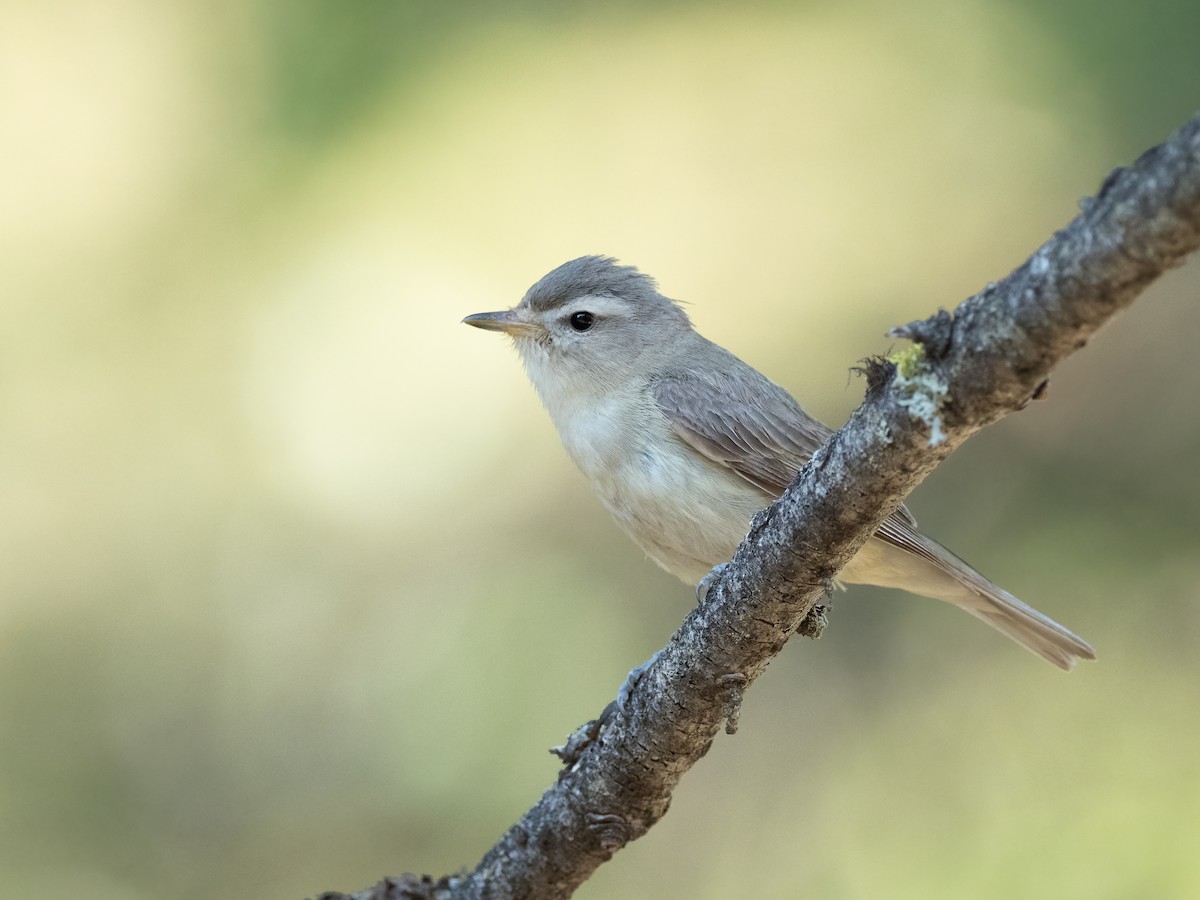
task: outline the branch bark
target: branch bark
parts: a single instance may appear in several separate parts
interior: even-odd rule
[[[405,876],[350,895],[357,900],[384,898],[559,898],[569,896],[599,865],[665,815],[678,780],[707,750],[723,723],[733,724],[743,691],[757,678],[821,600],[839,570],[918,483],[969,436],[1039,395],[1053,367],[1084,345],[1093,332],[1131,303],[1148,284],[1200,246],[1200,118],[1198,114],[1163,144],[1107,176],[1096,197],[1083,201],[1081,213],[1008,277],[963,302],[952,315],[944,312],[892,332],[915,342],[906,352],[867,364],[867,397],[849,420],[816,454],[781,498],[757,516],[730,565],[648,669],[625,707],[470,873],[434,880]]]

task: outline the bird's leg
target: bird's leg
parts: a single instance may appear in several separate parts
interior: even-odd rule
[[[723,575],[730,564],[726,562],[714,566],[711,571],[702,578],[696,588],[696,598],[698,603],[703,602],[707,597],[709,591]]]
[[[796,633],[814,640],[818,639],[827,625],[833,598],[833,583],[831,582],[825,585],[825,596],[823,602],[814,605],[808,612],[796,630]]]

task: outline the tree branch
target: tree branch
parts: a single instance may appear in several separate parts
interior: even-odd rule
[[[846,424],[814,456],[781,498],[754,518],[748,535],[726,570],[649,667],[626,706],[470,873],[434,881],[405,876],[352,895],[357,900],[372,898],[565,898],[621,847],[645,833],[666,812],[678,780],[705,753],[723,723],[735,718],[742,695],[821,600],[839,570],[928,473],[974,432],[1039,396],[1053,367],[1083,345],[1095,330],[1127,306],[1150,283],[1200,245],[1200,114],[1164,143],[1108,176],[1096,197],[1085,200],[1080,214],[1011,275],[963,302],[952,315],[945,312],[893,331],[915,345],[891,359],[868,363],[866,399]]]

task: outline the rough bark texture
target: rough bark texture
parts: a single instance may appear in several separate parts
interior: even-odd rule
[[[1200,116],[1196,116],[1165,143],[1107,177],[1097,196],[1084,201],[1081,214],[1011,275],[962,303],[952,315],[943,312],[894,332],[915,341],[912,349],[867,366],[868,391],[864,403],[804,468],[786,494],[757,517],[729,567],[651,665],[626,706],[471,872],[434,881],[405,875],[349,896],[356,898],[566,898],[621,847],[645,833],[667,810],[677,781],[707,750],[723,723],[733,724],[743,692],[798,630],[835,576],[881,522],[936,465],[974,432],[1039,396],[1052,368],[1075,350],[1155,279],[1200,245]]]

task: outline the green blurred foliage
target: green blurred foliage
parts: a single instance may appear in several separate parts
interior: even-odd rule
[[[1191,115],[1200,78],[1196,3],[958,2],[808,4],[303,2],[21,2],[0,6],[0,555],[0,872],[9,891],[99,898],[301,896],[409,869],[440,873],[471,864],[556,775],[546,748],[609,700],[626,670],[662,644],[690,604],[690,591],[654,568],[616,531],[573,469],[503,341],[459,327],[463,314],[509,305],[548,268],[579,253],[610,252],[655,274],[708,334],[758,365],[830,422],[840,421],[860,394],[847,369],[887,347],[885,329],[960,300],[1020,262],[1115,165],[1127,162]],[[940,468],[912,503],[924,526],[1001,583],[1092,639],[1101,659],[1066,678],[949,608],[859,588],[839,599],[824,639],[788,649],[748,699],[737,739],[722,739],[682,786],[670,817],[598,873],[580,897],[1194,897],[1200,890],[1200,789],[1198,681],[1200,370],[1190,364],[1200,269],[1175,271],[1054,376],[1050,398],[980,436]]]

